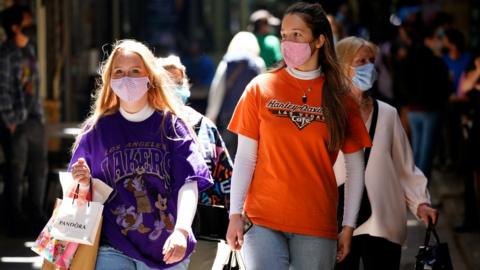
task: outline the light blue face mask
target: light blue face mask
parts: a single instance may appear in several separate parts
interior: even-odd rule
[[[373,63],[368,63],[361,66],[359,66],[355,67],[355,75],[352,79],[352,82],[354,86],[363,91],[366,91],[372,88],[373,84],[377,78],[377,74]]]
[[[175,88],[175,95],[185,104],[190,96],[190,90],[188,86],[184,85],[177,85]]]

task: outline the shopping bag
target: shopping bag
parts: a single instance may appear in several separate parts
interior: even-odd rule
[[[75,198],[65,198],[60,205],[53,223],[51,233],[57,240],[61,240],[71,242],[88,245],[93,245],[97,232],[99,229],[99,225],[103,210],[103,204],[91,201],[89,202],[81,203]]]
[[[427,269],[436,270],[453,270],[451,259],[449,251],[448,244],[440,242],[440,240],[433,224],[430,222],[427,229],[425,239],[423,246],[420,246],[416,259],[415,270],[423,270]],[[433,234],[436,241],[436,243],[431,245],[430,242],[430,235]]]
[[[57,218],[60,206],[62,203],[62,199],[57,199],[52,216],[35,241],[31,249],[45,259],[44,267],[49,267],[49,263],[52,264],[50,269],[67,269],[70,267],[75,254],[80,245],[76,243],[59,240],[52,235],[53,224]],[[107,199],[112,190],[113,189],[100,180],[93,178],[90,187],[91,198],[96,202],[103,204]],[[59,174],[63,192],[63,198],[65,198],[72,192],[72,188],[77,189],[78,185],[72,187],[72,183],[74,183],[71,173],[67,172],[62,172]],[[95,245],[88,247],[91,248],[96,252]],[[74,193],[78,195],[78,190],[75,190]],[[99,234],[101,229],[98,229],[96,233]],[[86,249],[82,245],[81,250]],[[83,254],[82,250],[79,254]],[[100,224],[97,226],[100,228]],[[83,269],[82,267],[77,269]]]
[[[98,230],[97,233],[94,244],[92,246],[80,244],[78,247],[76,252],[72,259],[70,267],[67,269],[71,270],[94,270],[95,268],[98,251],[100,239],[100,234],[101,230]],[[42,267],[42,270],[53,270],[66,269],[55,265],[47,260],[44,260]],[[100,220],[100,229],[103,222]]]
[[[71,243],[64,241],[59,240],[54,237],[51,233],[54,221],[58,212],[59,207],[62,201],[61,199],[57,199],[55,207],[52,216],[47,223],[35,241],[31,249],[33,251],[44,258],[47,261],[60,268],[68,268],[75,253],[78,246],[78,243]]]
[[[241,270],[245,270],[246,268],[240,251],[232,251],[228,245],[222,239],[217,245],[217,251],[214,263],[211,269],[214,270],[224,270],[228,269],[235,270],[233,269]]]
[[[70,188],[70,191],[60,205],[52,226],[52,234],[56,239],[80,244],[93,245],[103,210],[103,204],[98,202],[92,201],[93,191],[93,182],[91,181],[89,185],[90,189],[86,196],[87,202],[81,201],[77,199],[80,194],[80,184],[76,184],[74,189]],[[61,179],[65,177],[65,175],[61,175]]]

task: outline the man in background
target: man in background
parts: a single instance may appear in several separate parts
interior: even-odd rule
[[[7,212],[8,226],[11,234],[24,233],[26,228],[36,225],[43,225],[43,206],[46,186],[47,152],[43,114],[39,93],[38,72],[37,60],[34,46],[27,35],[28,29],[32,24],[33,16],[32,12],[26,7],[15,5],[3,11],[1,15],[2,23],[7,39],[0,47],[0,143],[5,153],[5,166],[3,172],[3,178],[5,182],[4,196]],[[23,182],[24,176],[28,176],[28,194],[26,203],[23,202]]]
[[[272,34],[273,31],[272,28],[280,25],[281,21],[277,18],[272,15],[268,10],[261,9],[252,13],[250,17],[250,24],[249,29],[257,38],[258,43],[260,47],[260,56],[264,61],[268,69],[274,64],[281,60],[282,60],[282,56],[280,46],[280,41],[278,37]]]

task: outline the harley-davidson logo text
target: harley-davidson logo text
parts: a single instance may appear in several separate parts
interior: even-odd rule
[[[311,123],[315,121],[321,122],[325,122],[325,112],[322,106],[316,107],[305,104],[300,105],[289,102],[281,102],[275,99],[271,99],[267,104],[267,109],[273,114],[279,117],[288,117],[296,125],[298,129],[302,129]]]

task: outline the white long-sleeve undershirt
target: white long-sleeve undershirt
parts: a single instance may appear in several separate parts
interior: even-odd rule
[[[230,215],[242,213],[247,192],[250,185],[255,168],[257,159],[258,141],[252,139],[242,135],[238,135],[238,142],[237,151],[233,171],[230,198]],[[345,164],[347,173],[345,191],[345,195],[343,225],[354,227],[358,212],[364,184],[364,172],[363,151],[359,151],[345,155]]]
[[[237,150],[234,163],[231,182],[230,201],[230,215],[235,214],[240,214],[242,213],[247,192],[251,182],[255,168],[257,159],[257,155],[258,141],[239,134],[238,139]]]
[[[196,181],[192,181],[184,184],[179,191],[177,203],[178,203],[177,214],[177,219],[175,224],[175,228],[185,229],[183,230],[191,231],[191,225],[194,218],[198,200],[198,187]]]
[[[346,176],[345,183],[345,188],[344,211],[342,226],[349,226],[355,228],[359,209],[364,188],[364,153],[361,149],[359,151],[352,153],[344,155],[345,159]]]

